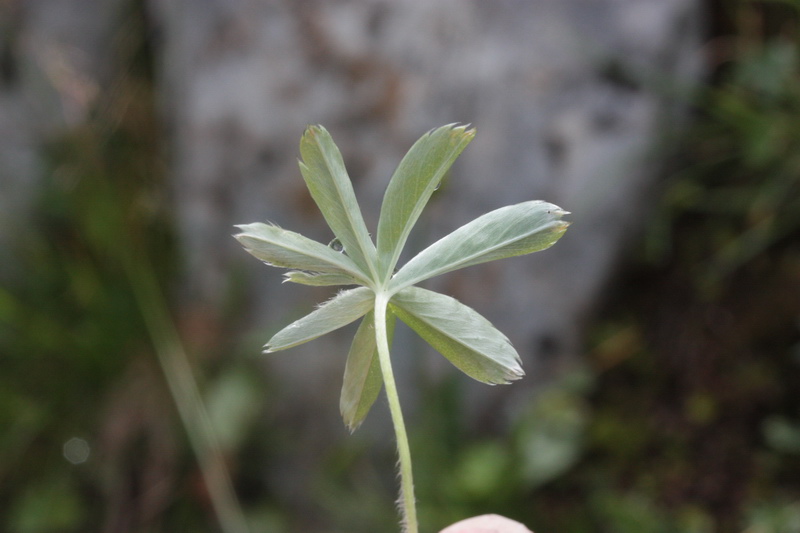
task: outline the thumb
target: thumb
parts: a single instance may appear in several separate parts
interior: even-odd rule
[[[520,523],[502,516],[494,514],[489,514],[470,518],[455,523],[440,531],[440,533],[533,533],[526,527]]]

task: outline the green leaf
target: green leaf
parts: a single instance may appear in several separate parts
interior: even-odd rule
[[[363,283],[367,278],[358,266],[347,256],[334,250],[327,246],[295,232],[285,230],[275,225],[259,223],[236,226],[243,231],[235,236],[247,251],[259,259],[271,265],[280,267],[335,274],[348,278],[350,284],[359,282]]]
[[[272,337],[265,347],[265,353],[273,352],[293,347],[306,342],[351,323],[364,315],[372,309],[374,302],[374,294],[372,290],[363,287],[342,291],[311,313],[287,326]]]
[[[536,252],[552,246],[566,230],[570,223],[560,220],[567,212],[552,204],[540,201],[529,201],[492,211],[463,226],[431,245],[409,261],[393,278],[390,284],[390,290],[398,290],[435,276],[458,269],[494,260]]]
[[[389,183],[384,196],[378,227],[377,240],[377,249],[383,272],[388,273],[393,271],[408,236],[426,204],[455,160],[475,135],[475,130],[462,126],[447,125],[434,130],[425,135],[417,141],[403,158]]]
[[[347,359],[340,401],[340,411],[347,427],[352,433],[360,426],[376,399],[382,387],[382,376],[378,357],[374,324],[374,315],[371,310],[363,319],[355,335]],[[389,313],[387,317],[387,325],[388,341],[390,345],[395,322],[394,316]]]
[[[518,354],[505,336],[480,314],[453,298],[431,291],[415,287],[408,287],[395,294],[390,301],[392,311],[453,364],[469,376],[479,381],[490,384],[502,384],[518,379],[524,375]]]
[[[300,150],[303,161],[299,165],[309,191],[331,229],[342,244],[347,254],[365,272],[371,273],[373,278],[377,278],[375,260],[376,254],[375,247],[369,235],[341,155],[327,130],[321,126],[308,126],[301,140]]]
[[[302,271],[291,271],[284,274],[284,282],[289,282],[311,286],[324,286],[347,285],[360,284],[354,278],[345,274],[331,273],[308,272]]]

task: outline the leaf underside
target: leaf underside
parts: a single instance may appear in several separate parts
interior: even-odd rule
[[[348,354],[344,375],[343,384],[340,400],[340,412],[347,427],[352,433],[360,426],[378,396],[383,384],[377,349],[374,324],[374,313],[371,311],[364,316],[355,335]],[[388,312],[387,317],[387,327],[388,341],[391,346],[395,321],[394,317]]]
[[[377,231],[377,246],[378,256],[384,272],[392,272],[410,232],[428,201],[458,156],[474,137],[476,131],[465,126],[447,125],[431,131],[418,140],[411,148],[401,161],[390,181],[384,195]]]
[[[518,354],[507,338],[483,316],[454,298],[418,287],[407,287],[392,297],[390,304],[392,312],[457,367],[472,378],[488,384],[504,384],[524,376]]]
[[[556,243],[570,224],[560,219],[567,213],[551,203],[530,201],[493,210],[455,230],[416,255],[389,279],[419,215],[459,155],[474,137],[476,131],[465,126],[449,125],[429,131],[412,146],[392,176],[383,199],[377,231],[377,244],[372,243],[340,152],[323,126],[308,126],[300,142],[300,169],[311,195],[345,253],[272,224],[257,223],[238,226],[241,232],[235,236],[250,254],[271,265],[289,269],[284,281],[313,286],[360,285],[338,293],[311,313],[280,330],[265,346],[266,353],[286,349],[309,341],[362,318],[347,356],[339,407],[346,426],[354,432],[364,420],[384,384],[378,355],[373,311],[377,292],[384,297],[390,295],[386,328],[390,344],[398,317],[458,368],[476,380],[490,384],[508,383],[524,376],[519,356],[507,338],[479,313],[451,297],[413,286],[420,281],[468,266],[543,250]]]
[[[327,273],[296,271],[291,271],[284,274],[284,281],[311,286],[325,286],[348,285],[359,284],[355,278],[345,274],[335,273]]]
[[[347,279],[352,283],[365,279],[365,276],[356,264],[347,256],[333,250],[329,247],[295,232],[289,231],[274,225],[259,223],[236,226],[242,231],[235,236],[248,252],[257,258],[273,266],[295,269],[303,271],[335,274]]]
[[[468,223],[434,243],[407,262],[393,278],[390,286],[393,290],[412,285],[429,278],[458,269],[490,261],[536,252],[552,246],[563,234],[569,224],[559,219],[567,212],[552,204],[540,201],[529,201],[494,210]]]
[[[359,287],[341,292],[308,315],[290,324],[274,335],[265,346],[265,352],[272,352],[290,348],[309,341],[353,322],[367,313],[373,308],[374,300],[374,292],[366,287]]]
[[[301,139],[300,148],[302,160],[299,165],[300,169],[311,195],[329,226],[342,244],[348,256],[365,272],[375,273],[375,247],[369,235],[354,193],[351,181],[346,171],[341,154],[326,129],[321,126],[309,126]]]

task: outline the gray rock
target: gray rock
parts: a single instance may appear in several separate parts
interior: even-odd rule
[[[306,123],[322,123],[330,130],[342,150],[369,223],[374,226],[386,181],[406,149],[426,130],[450,122],[473,123],[479,130],[414,234],[410,245],[420,247],[488,210],[525,199],[542,198],[572,211],[573,226],[558,245],[542,254],[476,268],[438,280],[434,284],[471,304],[495,322],[515,342],[532,374],[559,367],[580,352],[582,326],[606,284],[628,239],[643,225],[660,162],[659,143],[683,121],[676,90],[700,76],[698,2],[691,0],[449,1],[435,2],[345,1],[301,3],[205,0],[200,10],[195,2],[151,2],[163,39],[164,114],[170,123],[175,152],[174,169],[182,238],[188,260],[186,298],[212,304],[224,298],[232,272],[246,269],[255,311],[251,317],[254,327],[284,323],[310,305],[309,290],[279,285],[279,273],[260,268],[230,238],[232,224],[267,219],[326,241],[329,237],[296,169],[297,143]],[[320,343],[298,349],[291,357],[273,356],[269,364],[322,394],[335,396],[345,345],[327,343],[322,357]]]

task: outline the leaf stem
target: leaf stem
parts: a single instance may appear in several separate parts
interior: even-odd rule
[[[398,503],[402,512],[403,533],[417,533],[418,529],[415,502],[411,457],[409,444],[402,413],[399,398],[391,364],[386,324],[386,314],[389,295],[382,291],[376,291],[374,314],[376,341],[381,370],[397,441],[400,475],[400,497]]]

